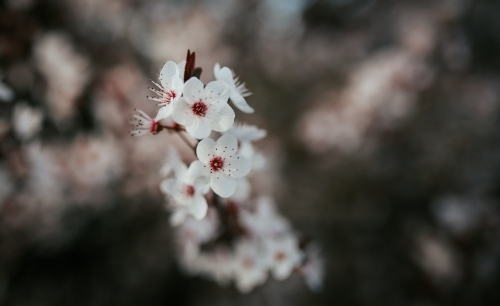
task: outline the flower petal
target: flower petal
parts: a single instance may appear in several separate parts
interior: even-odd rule
[[[230,89],[227,83],[223,81],[213,81],[209,83],[208,83],[205,88],[205,93],[207,97],[211,98],[220,96],[225,95],[229,92]]]
[[[159,121],[166,118],[171,115],[172,111],[172,109],[171,105],[168,105],[161,107],[158,112],[157,116],[155,118],[156,121]]]
[[[176,180],[172,178],[168,178],[170,179],[163,180],[160,185],[160,190],[161,190],[163,194],[171,196],[175,193],[176,187]]]
[[[179,99],[183,92],[184,84],[183,80],[178,76],[174,76],[173,78],[172,76],[172,83],[171,90],[175,92],[176,96],[172,101],[173,102],[177,101]]]
[[[236,187],[236,180],[228,176],[224,173],[219,171],[211,175],[210,185],[213,191],[218,195],[223,198],[225,198],[229,197],[234,194]]]
[[[236,154],[231,158],[226,158],[224,163],[224,167],[223,171],[231,177],[234,178],[240,178],[247,175],[250,171],[251,169],[251,165],[250,161],[246,158],[238,154]]]
[[[216,143],[213,139],[209,138],[205,138],[199,142],[196,149],[196,153],[199,160],[201,160],[204,164],[208,164],[213,156],[214,156],[214,154]]]
[[[210,173],[208,169],[204,163],[199,160],[194,160],[190,165],[188,171],[187,169],[186,181],[184,182],[194,185],[198,178],[206,177],[208,178]],[[208,181],[207,179],[207,183],[208,185]]]
[[[238,147],[238,142],[235,136],[231,134],[224,134],[217,140],[216,145],[214,149],[216,154],[225,157],[234,156],[237,151]]]
[[[234,110],[227,104],[217,112],[213,113],[212,116],[212,129],[219,132],[223,132],[226,131],[231,128],[234,122],[235,115]]]
[[[209,120],[205,118],[201,118],[196,116],[192,124],[187,126],[186,125],[186,130],[192,138],[201,139],[205,138],[209,136],[212,129],[212,126]]]
[[[174,170],[175,176],[178,181],[184,182],[187,176],[187,171],[188,169],[186,164],[182,162],[180,162],[174,166]]]
[[[185,58],[184,60],[180,61],[182,62],[177,63],[177,64],[179,71],[179,76],[181,80],[184,80],[184,74],[186,62]]]
[[[193,202],[189,210],[195,219],[199,220],[203,219],[206,215],[207,214],[208,206],[205,197],[201,195],[197,194],[193,200]]]
[[[179,71],[176,63],[172,62],[173,61],[170,61],[166,62],[161,70],[159,75],[158,78],[165,89],[170,89],[172,85],[171,80],[173,76],[177,76],[179,75]]]
[[[226,82],[231,88],[232,91],[232,87],[235,87],[232,71],[227,67],[220,68],[220,65],[217,63],[214,67],[214,75],[217,80]]]
[[[239,93],[235,91],[231,91],[230,98],[230,99],[235,106],[240,110],[245,113],[253,113],[254,111],[254,109],[253,108],[249,106],[244,97],[242,97]]]
[[[202,97],[204,93],[203,83],[197,78],[193,77],[187,81],[184,85],[184,91],[183,89],[184,94],[184,98],[188,104],[192,104],[200,100]]]
[[[174,121],[179,124],[187,126],[193,124],[194,121],[196,117],[192,112],[190,105],[183,99],[180,99],[178,102],[173,105],[172,114],[171,114]]]
[[[177,226],[181,224],[185,221],[186,216],[186,212],[185,208],[182,207],[175,210],[170,217],[170,224],[173,226]]]

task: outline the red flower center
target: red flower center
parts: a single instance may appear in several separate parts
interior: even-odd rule
[[[210,160],[209,164],[212,171],[218,171],[222,169],[224,165],[224,161],[221,157],[217,156]]]
[[[173,91],[171,90],[166,92],[165,91],[163,96],[164,102],[160,104],[164,106],[165,106],[171,103],[172,99],[175,99],[176,95],[177,94]]]
[[[275,260],[279,262],[283,261],[286,257],[285,253],[283,252],[277,252],[275,255]]]
[[[184,191],[185,195],[189,197],[193,197],[195,193],[195,189],[194,186],[190,185],[186,185]]]
[[[197,116],[204,117],[206,114],[208,108],[206,104],[204,102],[200,101],[195,103],[194,103],[191,108],[193,112],[193,114]]]

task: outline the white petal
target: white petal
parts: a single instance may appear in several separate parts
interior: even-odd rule
[[[219,78],[221,67],[219,63],[216,63],[214,66],[214,75],[217,80],[219,80]]]
[[[238,93],[236,91],[232,91],[230,97],[230,99],[235,106],[240,110],[245,113],[253,113],[254,111],[254,109],[253,108],[249,106],[244,97],[243,97]]]
[[[159,121],[166,118],[171,115],[172,111],[172,109],[171,105],[167,105],[160,108],[156,117],[155,118],[156,121]]]
[[[195,116],[195,118],[192,124],[188,126],[186,126],[186,130],[192,138],[201,139],[205,138],[209,136],[212,129],[212,126],[210,122],[207,118],[202,118]]]
[[[225,198],[229,197],[234,194],[236,187],[236,180],[219,171],[211,175],[210,185],[213,191],[218,195],[223,198]]]
[[[175,210],[170,217],[170,224],[173,226],[177,226],[181,224],[185,221],[186,216],[186,212],[184,208],[180,208],[176,210]]]
[[[172,116],[173,119],[176,123],[187,126],[193,124],[194,121],[196,117],[192,112],[190,105],[183,99],[180,99],[178,102],[173,105]]]
[[[177,63],[177,64],[179,71],[179,77],[182,79],[180,80],[184,80],[184,74],[186,62],[185,58],[184,60],[180,61],[182,62]]]
[[[176,96],[174,100],[171,102],[174,102],[178,100],[182,94],[183,92],[184,84],[183,80],[179,77],[178,76],[174,76],[172,79],[172,86],[171,90],[175,92]]]
[[[247,175],[250,172],[251,168],[251,164],[249,160],[242,156],[238,154],[237,154],[230,158],[226,158],[224,163],[224,167],[223,171],[231,177],[234,178],[240,178]]]
[[[171,196],[175,193],[176,187],[176,180],[172,178],[164,180],[163,180],[160,185],[160,190],[161,190],[163,194]]]
[[[184,85],[184,91],[183,89],[184,96],[183,96],[186,101],[188,104],[192,104],[200,100],[200,99],[204,93],[203,83],[197,78],[193,77],[187,81]]]
[[[231,128],[234,122],[235,114],[233,110],[230,106],[226,104],[225,106],[216,113],[212,115],[212,126],[213,130],[220,132],[222,132],[226,131]]]
[[[196,160],[191,163],[188,170],[187,169],[186,183],[188,183],[194,185],[198,178],[207,177],[208,177],[210,173],[208,169],[204,163],[199,160]],[[208,184],[208,179],[207,182]]]
[[[206,87],[205,88],[205,92],[206,96],[211,98],[220,96],[225,95],[227,94],[230,89],[227,83],[223,81],[213,81],[209,83],[208,83]]]
[[[201,195],[197,194],[194,199],[192,206],[190,208],[190,212],[193,216],[195,219],[199,220],[203,219],[206,215],[207,214],[208,206],[205,197]]]
[[[239,178],[241,179],[237,179],[237,185],[236,190],[232,197],[230,198],[236,201],[242,201],[246,200],[250,196],[251,190],[251,186],[249,182],[246,178]]]
[[[214,75],[217,80],[226,82],[231,88],[231,91],[235,86],[232,71],[227,67],[220,68],[220,67],[217,63],[216,66],[214,68]],[[216,68],[218,68],[217,71],[216,73]]]
[[[158,77],[162,85],[165,89],[170,89],[172,84],[171,85],[171,80],[173,76],[178,76],[179,74],[178,68],[176,64],[177,63],[175,63],[171,61],[167,61],[160,72],[159,76]]]
[[[282,263],[274,267],[273,272],[272,270],[274,278],[280,281],[281,281],[289,277],[291,274],[293,270],[294,266],[289,262],[284,262],[286,263]]]
[[[215,151],[216,155],[222,156],[228,158],[231,156],[236,156],[237,148],[238,150],[238,143],[236,137],[235,137],[231,134],[224,134],[218,139],[215,147]]]
[[[207,138],[205,138],[198,143],[196,150],[197,155],[198,159],[202,161],[204,164],[208,164],[214,155],[215,147],[216,143],[213,139]]]
[[[188,171],[187,165],[182,162],[180,162],[174,166],[174,170],[175,176],[178,181],[184,182],[187,176],[187,169]]]

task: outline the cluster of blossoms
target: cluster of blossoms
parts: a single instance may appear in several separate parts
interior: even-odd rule
[[[167,62],[163,67],[158,77],[159,83],[153,82],[157,88],[150,88],[158,96],[148,98],[158,103],[158,114],[153,118],[139,110],[131,122],[136,128],[130,133],[135,136],[158,133],[165,130],[178,134],[190,147],[196,139],[197,143],[193,148],[197,159],[186,164],[176,149],[171,147],[160,173],[165,177],[160,186],[167,199],[167,207],[171,213],[170,223],[177,228],[180,262],[188,273],[210,277],[222,285],[234,281],[240,292],[247,292],[266,281],[269,271],[277,280],[284,280],[295,271],[303,275],[308,285],[313,289],[320,289],[322,281],[322,264],[317,249],[294,232],[285,218],[278,214],[272,200],[252,190],[251,179],[256,172],[264,170],[266,162],[264,156],[255,150],[253,143],[265,137],[267,132],[254,126],[234,123],[235,113],[228,101],[246,114],[254,111],[247,103],[245,97],[251,95],[230,69],[216,64],[213,70],[216,80],[204,85],[200,80],[201,68],[195,68],[195,54],[188,51],[187,59],[179,63]],[[210,138],[213,130],[221,136],[216,140]]]

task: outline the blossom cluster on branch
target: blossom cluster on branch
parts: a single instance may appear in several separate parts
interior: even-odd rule
[[[272,199],[253,189],[250,178],[258,171],[264,171],[266,167],[266,158],[255,149],[253,143],[265,137],[268,132],[255,126],[235,123],[235,113],[229,101],[242,112],[253,113],[254,109],[249,106],[245,98],[251,94],[230,69],[216,64],[213,71],[216,80],[204,85],[199,78],[203,69],[195,66],[195,53],[188,51],[186,60],[179,63],[168,61],[159,72],[158,82],[152,81],[157,88],[150,88],[157,96],[147,97],[160,107],[155,118],[138,109],[130,123],[134,125],[133,136],[154,135],[164,131],[177,134],[194,151],[196,158],[186,164],[178,151],[172,145],[160,173],[165,177],[160,186],[167,199],[167,208],[171,213],[170,222],[175,226],[181,264],[188,273],[205,276],[225,285],[233,280],[237,288],[244,293],[265,282],[269,273],[277,280],[285,280],[295,271],[304,276],[307,285],[314,290],[321,288],[323,276],[323,265],[317,247],[308,240],[294,232],[288,221],[278,213]],[[212,130],[220,134],[216,140],[211,138]]]

